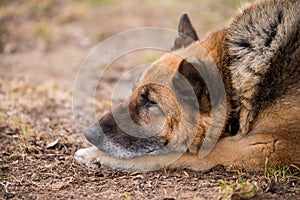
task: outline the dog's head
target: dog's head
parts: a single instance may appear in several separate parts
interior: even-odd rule
[[[195,152],[199,149],[210,119],[211,108],[218,103],[219,97],[212,99],[207,86],[207,82],[217,86],[214,82],[219,80],[216,77],[218,73],[216,68],[211,66],[214,65],[202,49],[196,33],[185,13],[181,18],[179,25],[179,37],[175,40],[173,48],[174,52],[165,54],[160,59],[153,63],[138,82],[135,87],[131,96],[128,101],[118,106],[104,116],[93,126],[87,129],[85,134],[87,139],[96,146],[103,152],[113,157],[127,159],[144,155],[155,155],[171,153],[183,153],[187,151]]]

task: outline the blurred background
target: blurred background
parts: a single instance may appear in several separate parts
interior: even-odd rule
[[[198,32],[198,35],[203,37],[208,30],[221,27],[225,25],[233,15],[236,9],[240,4],[240,0],[164,0],[160,1],[144,0],[124,0],[122,1],[112,0],[6,0],[0,0],[0,77],[7,79],[14,78],[23,78],[28,81],[37,83],[53,81],[60,87],[65,88],[72,88],[77,70],[88,53],[93,47],[106,38],[112,35],[132,28],[149,27],[154,26],[176,30],[178,21],[181,14],[185,12],[189,14],[195,27]]]

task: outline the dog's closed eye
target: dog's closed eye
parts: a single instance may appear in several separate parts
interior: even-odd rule
[[[157,102],[156,102],[149,97],[150,96],[149,94],[149,90],[147,88],[143,88],[140,95],[141,95],[143,104],[146,108],[150,108],[155,106],[159,106],[157,104]]]
[[[157,103],[149,99],[148,98],[146,102],[145,100],[144,106],[146,106],[148,108],[152,107],[157,106]]]

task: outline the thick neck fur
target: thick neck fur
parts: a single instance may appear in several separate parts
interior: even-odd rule
[[[239,114],[239,102],[236,96],[236,94],[232,85],[232,78],[228,64],[228,60],[229,58],[227,50],[226,39],[226,35],[225,30],[221,29],[221,30],[214,31],[207,34],[206,39],[200,42],[200,44],[206,51],[211,57],[214,61],[220,72],[222,76],[225,88],[227,101],[227,123],[223,130],[227,133],[223,134],[235,135],[239,128],[239,120],[238,122]]]

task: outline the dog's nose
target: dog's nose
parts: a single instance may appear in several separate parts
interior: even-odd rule
[[[100,129],[101,131],[99,124],[96,124],[92,126],[87,129],[86,128],[85,135],[86,139],[91,143],[95,145],[96,145],[99,140],[100,136]]]

